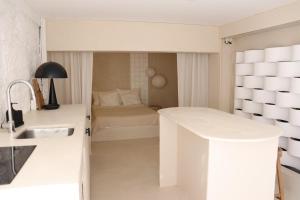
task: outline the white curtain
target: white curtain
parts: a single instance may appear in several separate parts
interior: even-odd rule
[[[178,98],[179,106],[199,106],[208,107],[208,54],[190,53],[177,53],[177,62],[178,84]]]
[[[130,71],[131,89],[136,88],[140,89],[140,93],[141,99],[143,104],[148,105],[148,76],[146,75],[146,71],[148,68],[148,53],[130,53]]]
[[[91,107],[92,85],[93,58],[93,52],[48,52],[48,60],[56,62],[61,64],[66,70],[68,75],[68,79],[55,79],[55,85],[56,93],[58,100],[60,104],[86,104],[87,115],[91,115]]]

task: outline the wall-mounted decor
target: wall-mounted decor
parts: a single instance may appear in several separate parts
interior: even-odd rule
[[[158,74],[154,76],[151,81],[152,85],[157,88],[163,88],[165,86],[167,82],[165,77],[159,74]]]
[[[293,46],[268,48],[263,50],[253,50],[236,53],[236,69],[234,114],[253,119],[262,123],[271,124],[282,128],[283,132],[280,138],[279,145],[283,150],[281,160],[281,164],[295,169],[300,170],[300,86],[300,45]]]
[[[155,69],[151,67],[148,67],[147,71],[146,69],[146,74],[149,78],[153,77],[156,73]]]

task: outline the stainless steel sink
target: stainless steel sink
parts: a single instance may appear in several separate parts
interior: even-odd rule
[[[41,138],[58,137],[62,137],[71,136],[74,132],[74,128],[67,128],[61,127],[63,128],[39,128],[27,129],[15,138],[18,139],[24,139],[37,138]]]

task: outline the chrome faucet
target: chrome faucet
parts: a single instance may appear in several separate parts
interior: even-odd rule
[[[18,83],[22,83],[28,86],[30,90],[31,94],[31,99],[34,103],[32,104],[34,105],[32,109],[31,106],[31,100],[30,103],[30,110],[36,110],[36,99],[35,94],[33,88],[29,82],[24,80],[17,80],[13,81],[9,84],[6,93],[7,93],[7,97],[8,115],[8,120],[7,124],[5,124],[4,128],[8,128],[9,132],[11,133],[15,132],[15,125],[12,117],[12,113],[11,98],[10,91],[12,87],[13,86]]]

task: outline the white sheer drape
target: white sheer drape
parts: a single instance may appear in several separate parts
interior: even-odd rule
[[[131,89],[137,88],[140,89],[140,93],[141,99],[143,104],[148,105],[148,76],[146,75],[146,71],[148,68],[148,53],[130,53],[130,73]]]
[[[85,104],[87,111],[87,115],[90,115],[91,109],[92,82],[93,60],[93,52],[48,52],[48,60],[60,63],[66,70],[68,75],[68,79],[54,79],[55,83],[56,93],[58,100],[60,104]]]
[[[208,107],[208,54],[190,53],[177,53],[177,62],[178,84],[178,98],[179,106],[199,106]]]

